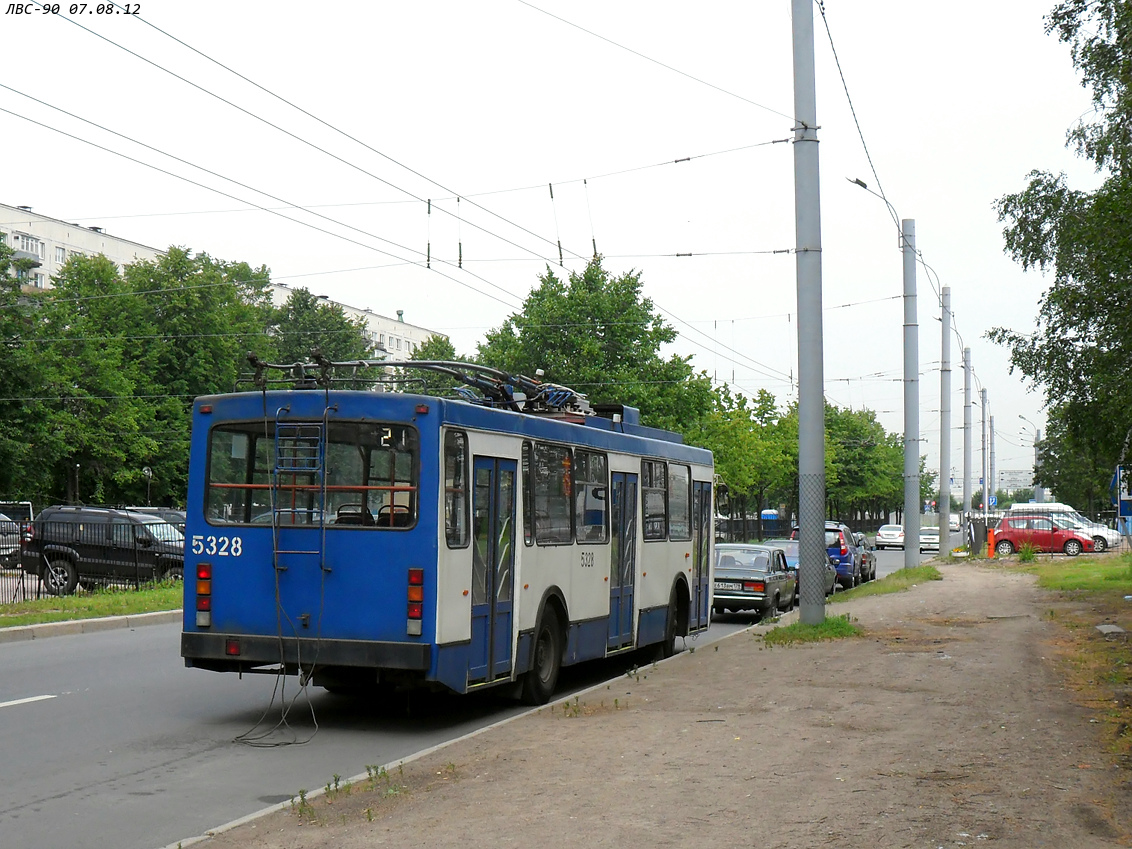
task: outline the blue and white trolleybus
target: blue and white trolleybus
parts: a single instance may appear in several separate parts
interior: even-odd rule
[[[668,656],[677,639],[708,628],[711,608],[713,464],[710,451],[685,445],[677,434],[641,426],[635,408],[595,405],[567,388],[464,363],[375,362],[273,365],[254,359],[256,389],[198,398],[194,403],[186,527],[185,596],[181,653],[189,667],[228,672],[293,674],[334,691],[381,685],[442,687],[459,692],[510,685],[530,704],[544,703],[552,696],[562,666],[649,646]],[[355,386],[364,365],[387,375],[394,369],[426,368],[461,380],[461,397],[441,398],[407,392],[340,388],[336,375],[348,375]]]

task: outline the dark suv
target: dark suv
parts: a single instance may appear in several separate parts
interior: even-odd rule
[[[47,593],[64,596],[74,592],[80,580],[87,588],[115,580],[128,580],[137,583],[146,580],[181,579],[183,575],[184,538],[180,531],[159,517],[121,509],[98,507],[57,506],[46,508],[36,517],[26,533],[22,548],[21,565],[23,572],[39,576]]]
[[[850,589],[862,583],[862,552],[853,533],[848,526],[841,523],[826,521],[825,526],[825,541],[830,562],[835,566],[837,573],[837,583],[845,589]],[[791,531],[791,539],[798,539],[799,529],[796,525]]]

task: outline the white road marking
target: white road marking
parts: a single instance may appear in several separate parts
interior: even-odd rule
[[[4,702],[0,702],[0,708],[14,706],[41,701],[56,698],[56,695],[42,695]]]

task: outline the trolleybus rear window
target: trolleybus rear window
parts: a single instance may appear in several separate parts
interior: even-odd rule
[[[418,511],[419,441],[415,428],[399,424],[363,422],[299,423],[254,421],[219,425],[210,432],[207,499],[207,519],[213,524],[326,525],[368,528],[405,528],[415,525]]]

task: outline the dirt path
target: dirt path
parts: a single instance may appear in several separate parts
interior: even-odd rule
[[[941,566],[945,578],[903,593],[830,606],[829,615],[847,613],[867,630],[866,638],[798,648],[766,648],[758,627],[623,678],[609,686],[520,718],[375,777],[376,792],[335,793],[240,826],[201,844],[212,849],[397,846],[524,847],[789,847],[1073,847],[1131,846],[1127,771],[1114,767],[1100,747],[1088,711],[1074,704],[1064,686],[1052,644],[1057,629],[1042,616],[1054,602],[1025,576],[967,565]]]

